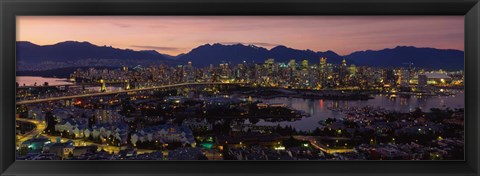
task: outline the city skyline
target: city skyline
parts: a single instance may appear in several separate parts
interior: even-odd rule
[[[459,50],[449,49],[439,49],[426,47],[404,46],[397,46],[393,48],[387,48],[379,50],[372,50],[356,51],[348,55],[339,55],[334,51],[329,50],[328,52],[295,49],[290,46],[281,45],[270,49],[264,48],[260,46],[256,46],[241,44],[206,44],[198,46],[191,51],[177,56],[170,56],[151,50],[120,49],[107,45],[100,46],[95,43],[75,41],[65,41],[57,43],[53,45],[39,45],[24,41],[17,42],[17,51],[18,71],[37,70],[45,70],[57,68],[74,67],[91,67],[92,61],[96,67],[103,66],[115,67],[145,65],[152,64],[156,65],[161,63],[169,65],[185,64],[191,60],[195,66],[208,66],[211,64],[217,65],[223,63],[237,64],[245,62],[252,63],[262,63],[268,59],[274,59],[279,62],[288,62],[292,59],[300,61],[305,59],[312,63],[317,63],[319,58],[326,57],[330,62],[338,64],[345,58],[349,63],[359,66],[394,67],[403,67],[407,63],[412,63],[418,67],[433,69],[460,70],[464,68],[463,64],[464,52]],[[50,64],[52,60],[58,64]],[[90,58],[97,59],[89,61]]]
[[[234,44],[241,43],[246,45],[251,44],[270,49],[279,45],[283,45],[302,50],[326,51],[331,50],[343,55],[362,50],[376,50],[401,46],[431,47],[441,49],[452,49],[463,50],[463,16],[457,16],[401,16],[385,16],[379,17],[365,16],[357,17],[341,16],[315,17],[311,16],[291,17],[234,17],[202,16],[198,17],[186,16],[182,17],[164,16],[128,17],[114,17],[110,16],[102,17],[95,16],[83,17],[61,16],[56,17],[48,16],[19,16],[17,20],[17,41],[28,41],[41,45],[49,45],[64,41],[87,41],[99,45],[105,45],[123,49],[128,48],[138,50],[155,50],[163,54],[176,55],[187,52],[196,47],[208,43]]]
[[[459,16],[427,17],[407,16],[360,17],[340,16],[308,17],[213,17],[209,16],[155,17],[17,17],[16,68],[16,160],[302,160],[464,160],[465,126],[465,82],[463,40],[463,19]],[[175,55],[185,53],[174,57],[163,54]]]

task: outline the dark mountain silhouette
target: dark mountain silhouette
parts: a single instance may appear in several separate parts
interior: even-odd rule
[[[128,49],[120,49],[109,46],[100,46],[94,45],[88,42],[67,41],[51,45],[40,46],[29,42],[25,42],[19,41],[16,49],[18,68],[27,67],[32,67],[45,65],[47,68],[51,67],[46,65],[50,62],[59,62],[59,68],[70,66],[89,66],[89,64],[94,64],[94,66],[122,66],[122,65],[131,66],[140,65],[163,64],[174,64],[178,62],[170,59],[155,51],[136,51]],[[95,65],[94,62],[102,63],[98,65]]]
[[[140,52],[153,55],[163,55],[155,50],[140,50],[142,51],[138,51]]]
[[[216,43],[212,45],[208,44],[202,45],[179,57],[179,60],[184,61],[192,61],[193,64],[199,66],[205,66],[211,64],[216,65],[225,62],[234,64],[241,63],[244,61],[251,63],[263,63],[266,59],[271,58],[275,59],[276,62],[287,62],[293,59],[300,61],[305,59],[310,61],[313,63],[319,62],[319,57],[328,57],[332,63],[340,63],[340,56],[331,51],[323,52],[317,52],[309,50],[301,50],[289,48],[285,46],[277,46],[269,50],[265,48],[252,45],[235,44],[233,45],[224,45]]]
[[[268,50],[264,48],[251,45],[247,46],[241,44],[229,45],[224,45],[216,43],[212,45],[208,44],[202,45],[198,47],[193,49],[189,52],[180,57],[179,60],[184,61],[192,61],[193,64],[197,66],[206,66],[210,64],[217,65],[224,62],[236,64],[244,61],[257,63],[263,62],[264,60],[268,58]]]
[[[210,64],[219,64],[223,62],[229,62],[235,64],[245,61],[249,62],[262,63],[269,58],[274,58],[276,62],[287,62],[292,59],[299,61],[306,59],[312,63],[319,64],[319,57],[326,57],[328,63],[339,64],[344,57],[347,61],[347,64],[353,64],[361,66],[390,67],[406,67],[408,63],[413,63],[413,67],[418,67],[434,69],[457,70],[463,69],[464,65],[464,52],[459,50],[427,48],[419,48],[411,46],[399,46],[394,48],[379,50],[370,50],[354,52],[345,56],[341,56],[332,51],[321,52],[317,52],[310,50],[299,50],[280,45],[269,50],[265,48],[249,45],[236,44],[234,45],[224,45],[216,43],[212,45],[208,44],[195,48],[190,52],[180,57],[179,60],[184,61],[192,61],[194,65],[203,66]]]
[[[196,66],[207,66],[211,64],[217,65],[224,62],[235,64],[241,63],[246,60],[249,63],[262,63],[269,58],[273,58],[277,62],[287,62],[294,58],[297,62],[305,59],[309,60],[311,64],[318,64],[320,57],[326,57],[328,63],[339,64],[343,58],[347,58],[347,64],[353,64],[361,66],[394,67],[404,67],[411,62],[416,67],[452,70],[459,70],[463,69],[464,63],[464,52],[459,50],[426,48],[419,48],[411,46],[401,46],[373,51],[375,50],[357,51],[345,56],[341,56],[332,51],[318,52],[310,50],[302,50],[290,48],[282,45],[269,49],[252,45],[235,44],[233,45],[225,45],[217,43],[213,44],[205,44],[193,49],[187,53],[174,56],[160,53],[154,50],[150,50],[136,51],[128,49],[120,49],[107,46],[98,46],[87,42],[68,41],[50,45],[41,46],[28,42],[17,42],[17,64],[18,70],[45,70],[58,68],[75,67],[100,67],[104,66],[113,67],[143,65],[151,65],[166,64],[171,65],[184,64],[190,60]]]
[[[341,56],[340,56],[334,52],[330,51],[324,52],[317,52],[310,50],[300,50],[286,47],[286,46],[281,45],[275,47],[270,50],[269,57],[277,59],[282,62],[287,62],[292,59],[296,59],[298,61],[305,60],[309,60],[309,62],[314,63],[319,63],[320,56],[321,57],[327,57],[329,63],[338,64],[341,62]]]
[[[370,50],[354,52],[349,55],[345,56],[348,62],[359,65],[373,66],[384,67],[397,67],[406,66],[412,62],[414,67],[428,68],[435,69],[458,70],[462,70],[464,67],[464,52],[459,50],[446,49],[424,48],[419,48],[411,46],[396,46],[398,47],[374,51]]]

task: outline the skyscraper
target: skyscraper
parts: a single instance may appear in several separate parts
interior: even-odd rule
[[[306,59],[302,61],[302,69],[304,70],[308,70],[309,66],[309,64],[308,59],[307,61]]]
[[[426,75],[425,74],[422,74],[418,75],[418,85],[417,85],[419,89],[425,88],[425,87],[427,84],[427,79],[428,79]]]
[[[319,70],[320,74],[319,77],[319,81],[321,85],[320,87],[323,88],[325,88],[327,84],[328,73],[327,64],[327,58],[321,57],[320,60],[320,65]]]
[[[347,75],[348,77],[347,64],[345,58],[344,60],[343,58],[342,63],[339,70],[339,81],[340,85],[345,86],[347,82],[348,78]]]
[[[296,68],[296,60],[295,59],[291,59],[288,64],[289,67],[293,70],[297,69]]]

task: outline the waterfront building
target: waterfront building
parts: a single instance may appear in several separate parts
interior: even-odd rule
[[[452,78],[445,73],[439,72],[429,72],[425,73],[425,75],[427,78],[427,84],[432,85],[446,84],[451,82],[452,80]]]

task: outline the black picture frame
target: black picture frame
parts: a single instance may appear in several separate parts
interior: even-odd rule
[[[0,24],[1,28],[0,37],[1,41],[0,54],[0,126],[0,169],[1,175],[140,175],[294,175],[459,175],[470,176],[479,175],[480,157],[479,112],[480,60],[480,4],[478,0],[274,0],[205,0],[201,1],[189,0],[34,0],[0,0]],[[19,15],[465,15],[465,84],[466,100],[465,137],[465,161],[312,161],[187,161],[43,161],[39,162],[31,161],[15,161],[15,40],[15,18]]]

